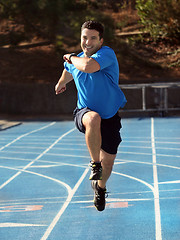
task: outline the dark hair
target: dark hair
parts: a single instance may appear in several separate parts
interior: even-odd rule
[[[104,28],[102,24],[98,22],[90,20],[86,22],[82,25],[81,30],[81,31],[86,28],[88,29],[95,30],[99,32],[100,39],[103,38],[104,30]]]

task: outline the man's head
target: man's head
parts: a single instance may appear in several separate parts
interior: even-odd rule
[[[97,30],[95,31],[99,32],[99,36],[101,40],[103,37],[104,32],[104,28],[102,24],[98,22],[90,20],[86,22],[82,25],[81,29],[81,33],[85,28],[92,30]]]
[[[83,51],[85,55],[89,57],[90,56],[96,52],[100,49],[103,43],[103,39],[104,27],[100,23],[93,21],[88,21],[84,23],[81,28],[81,46]]]

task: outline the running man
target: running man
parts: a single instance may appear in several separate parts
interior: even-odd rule
[[[105,208],[105,203],[106,183],[111,174],[118,147],[121,141],[120,131],[121,125],[121,119],[118,114],[119,107],[123,108],[126,102],[126,98],[118,85],[119,83],[119,65],[114,51],[109,46],[103,46],[103,37],[104,29],[101,23],[93,21],[86,21],[81,28],[81,44],[82,52],[77,55],[75,53],[65,54],[63,57],[65,61],[64,65],[64,69],[60,78],[55,87],[56,94],[63,93],[66,89],[66,84],[74,79],[75,84],[78,92],[78,96],[77,107],[74,111],[74,118],[75,124],[79,131],[84,133],[88,150],[91,158],[91,169],[90,180],[92,180],[91,184],[94,191],[94,204],[98,211],[103,211]]]

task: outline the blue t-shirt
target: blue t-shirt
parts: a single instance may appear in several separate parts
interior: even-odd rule
[[[96,72],[92,73],[85,73],[79,70],[72,64],[65,62],[64,65],[65,69],[72,74],[78,93],[78,98],[77,107],[80,109],[87,107],[96,112],[100,115],[102,119],[107,119],[113,117],[117,112],[120,107],[123,108],[127,101],[123,93],[119,87],[119,67],[117,59],[115,54],[113,50],[107,46],[103,46],[94,54],[90,57],[98,62],[100,66],[100,70]],[[84,53],[82,51],[77,57],[84,57]]]

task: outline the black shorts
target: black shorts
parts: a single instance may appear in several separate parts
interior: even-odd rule
[[[121,139],[120,133],[121,125],[121,119],[118,114],[117,112],[112,118],[106,119],[101,119],[101,128],[102,144],[101,148],[106,152],[110,154],[116,154],[119,145],[122,140]],[[92,110],[88,109],[90,108],[86,108],[80,109],[76,108],[73,113],[74,117],[75,124],[77,128],[80,132],[85,133],[85,128],[82,122],[82,118],[84,114]]]

